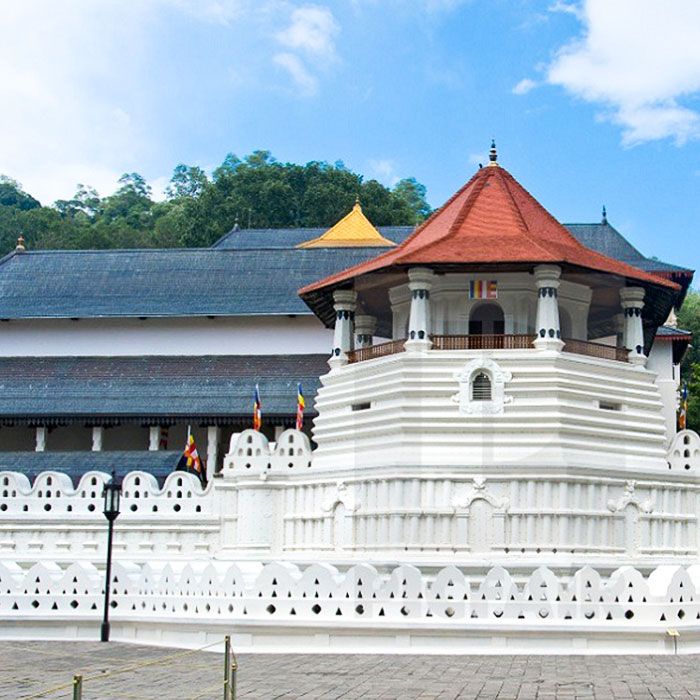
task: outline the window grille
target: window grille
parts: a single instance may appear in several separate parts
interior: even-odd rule
[[[481,372],[475,376],[472,383],[472,400],[477,401],[490,401],[492,398],[492,392],[491,381],[488,375],[483,372]]]

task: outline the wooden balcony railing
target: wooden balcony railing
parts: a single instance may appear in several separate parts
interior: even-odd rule
[[[503,349],[532,349],[535,336],[528,334],[502,335],[432,335],[432,350],[480,350]],[[570,353],[623,362],[628,362],[628,352],[626,348],[612,346],[586,341],[570,339],[563,339],[564,344],[563,351]],[[348,363],[355,363],[403,352],[406,339],[400,339],[350,351],[348,355]]]
[[[576,354],[623,362],[627,362],[629,352],[626,348],[606,345],[587,341],[568,339],[563,339],[564,344],[563,351]]]
[[[501,335],[431,335],[434,350],[463,350],[500,349],[528,349],[532,347],[534,336],[529,334]]]
[[[388,342],[357,349],[347,353],[349,363],[355,363],[403,352],[406,339],[400,339]]]

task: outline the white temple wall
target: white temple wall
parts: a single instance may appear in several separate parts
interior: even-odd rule
[[[648,369],[658,375],[656,381],[663,405],[662,409],[666,427],[666,438],[669,445],[677,430],[678,389],[679,385],[679,374],[675,369],[673,362],[673,347],[671,342],[657,339],[652,346],[647,364]]]
[[[126,318],[81,319],[76,321],[68,319],[40,319],[12,320],[3,324],[3,331],[0,335],[0,356],[130,356],[153,355],[202,355],[295,354],[328,353],[332,343],[332,330],[327,329],[312,315],[268,316],[200,318],[148,318],[143,320]]]
[[[626,469],[635,474],[641,470],[664,468],[666,448],[661,399],[654,374],[626,363],[603,360],[566,353],[532,350],[456,351],[432,351],[422,354],[406,352],[343,367],[324,376],[316,404],[320,414],[314,421],[314,438],[319,446],[314,455],[314,466],[332,469],[393,464],[419,467],[457,465],[515,465],[541,467],[581,466],[602,469]],[[469,401],[469,386],[457,378],[466,368],[481,367],[504,378],[499,399],[472,406]]]
[[[333,470],[315,467],[307,435],[288,429],[275,444],[250,429],[233,437],[222,475],[203,490],[194,475],[172,473],[161,490],[151,475],[134,471],[124,479],[121,512],[115,531],[115,555],[135,561],[170,561],[202,557],[342,561],[370,560],[382,566],[391,561],[459,562],[481,572],[488,561],[530,570],[540,565],[567,567],[584,560],[609,571],[623,563],[650,568],[671,561],[693,561],[698,557],[700,498],[700,437],[689,430],[679,434],[662,469],[631,476],[621,468],[603,473],[594,468],[537,469],[530,466],[467,465],[424,468],[413,465],[390,465]],[[102,487],[108,475],[94,472],[86,474],[75,489],[66,475],[45,471],[32,484],[21,474],[0,472],[0,559],[103,562],[107,525],[102,514]]]

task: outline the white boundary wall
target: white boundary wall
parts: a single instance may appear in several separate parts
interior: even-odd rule
[[[674,633],[681,653],[700,652],[700,566],[656,568],[647,578],[631,567],[621,567],[606,579],[587,566],[565,580],[543,566],[520,582],[498,566],[475,578],[450,565],[430,575],[411,565],[401,565],[384,574],[365,562],[342,571],[328,564],[315,564],[303,569],[288,563],[237,563],[195,561],[160,565],[117,563],[112,571],[112,639],[189,647],[206,644],[230,633],[237,651],[280,651],[418,653],[674,653]],[[23,568],[12,562],[0,563],[0,639],[97,639],[103,599],[103,574],[87,562],[63,567],[49,561]]]

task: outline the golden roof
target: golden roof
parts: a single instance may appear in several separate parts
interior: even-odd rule
[[[393,247],[395,243],[383,237],[365,216],[358,200],[349,213],[319,237],[302,243],[296,247],[301,248],[344,247]]]

